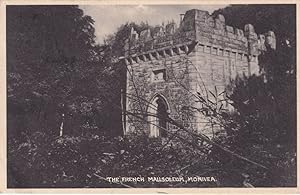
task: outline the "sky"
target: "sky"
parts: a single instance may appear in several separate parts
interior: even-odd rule
[[[84,11],[85,15],[89,15],[95,20],[94,26],[95,28],[96,40],[98,43],[102,43],[106,35],[112,34],[117,31],[118,27],[127,22],[134,22],[138,23],[144,22],[148,22],[149,25],[161,25],[164,21],[165,25],[168,21],[174,20],[178,25],[180,18],[180,14],[184,14],[188,10],[192,9],[196,9],[205,10],[211,13],[215,10],[228,6],[226,5],[81,5],[80,8]]]

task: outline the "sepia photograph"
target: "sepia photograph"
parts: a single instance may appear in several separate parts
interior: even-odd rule
[[[6,182],[6,189],[79,188],[108,189],[115,188],[225,188],[297,188],[297,145],[296,48],[296,4],[199,4],[102,4],[79,4],[54,5],[38,4],[5,5],[6,47]]]

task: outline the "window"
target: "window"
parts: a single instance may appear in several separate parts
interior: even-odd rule
[[[165,98],[164,98],[160,95],[156,95],[149,105],[148,109],[149,117],[148,115],[148,120],[150,127],[150,132],[149,136],[152,137],[165,137],[167,136],[168,124],[167,120],[169,113],[169,106]]]
[[[166,81],[166,69],[159,69],[157,70],[153,70],[152,76],[152,80],[153,82]]]

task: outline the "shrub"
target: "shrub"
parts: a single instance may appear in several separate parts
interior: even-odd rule
[[[184,176],[188,175],[192,176],[206,173],[211,163],[201,151],[191,149],[191,146],[182,143],[175,139],[171,143],[166,143],[165,140],[133,135],[122,138],[121,137],[111,138],[101,137],[97,135],[73,136],[67,136],[52,138],[43,133],[37,132],[27,137],[25,142],[14,142],[11,140],[8,149],[8,187],[125,187],[120,185],[109,183],[103,179],[107,177],[132,176]],[[161,187],[184,186],[215,186],[217,183],[196,183],[192,184],[176,183],[150,183],[126,183],[135,187]]]

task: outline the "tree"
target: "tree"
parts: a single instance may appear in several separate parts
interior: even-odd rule
[[[7,89],[8,115],[8,135],[16,135],[21,132],[42,130],[49,131],[58,136],[57,131],[62,121],[62,113],[66,118],[71,117],[75,117],[72,108],[76,107],[80,114],[80,104],[87,101],[97,101],[98,93],[96,83],[97,75],[103,71],[102,60],[99,54],[100,50],[99,46],[96,46],[94,40],[95,37],[92,17],[83,15],[83,11],[76,6],[7,6],[7,80],[8,85]],[[69,127],[70,130],[75,127]]]
[[[234,162],[228,163],[228,160],[222,160],[222,154],[216,155],[217,159],[224,163],[222,166],[226,166],[229,169],[240,169],[241,171],[248,172],[253,179],[254,186],[296,186],[296,82],[296,77],[295,70],[296,66],[295,33],[295,6],[289,5],[276,5],[272,6],[260,5],[239,6],[235,5],[216,11],[215,14],[223,13],[229,25],[240,27],[247,23],[251,23],[255,26],[258,33],[264,32],[269,28],[275,32],[277,41],[277,49],[273,50],[270,48],[259,57],[259,63],[261,70],[261,76],[253,76],[236,80],[234,84],[235,87],[231,96],[229,97],[236,112],[227,119],[226,126],[227,137],[219,137],[221,141],[233,150],[265,164],[270,170],[258,170],[245,165],[240,162]]]
[[[126,81],[127,66],[121,61],[118,58],[125,55],[124,47],[129,36],[130,36],[131,28],[133,28],[140,33],[141,31],[149,28],[153,28],[146,23],[136,24],[132,22],[120,26],[116,33],[107,36],[102,47],[106,49],[103,52],[103,63],[107,69],[106,77],[102,79],[104,85],[101,90],[105,93],[103,95],[106,100],[107,104],[106,103],[107,109],[104,109],[106,113],[96,111],[96,115],[97,121],[103,117],[109,119],[106,124],[103,124],[105,128],[112,132],[113,136],[123,135],[122,126],[122,109],[124,110],[126,106],[125,100],[126,96],[125,92],[127,79]],[[119,108],[124,107],[121,109]]]

